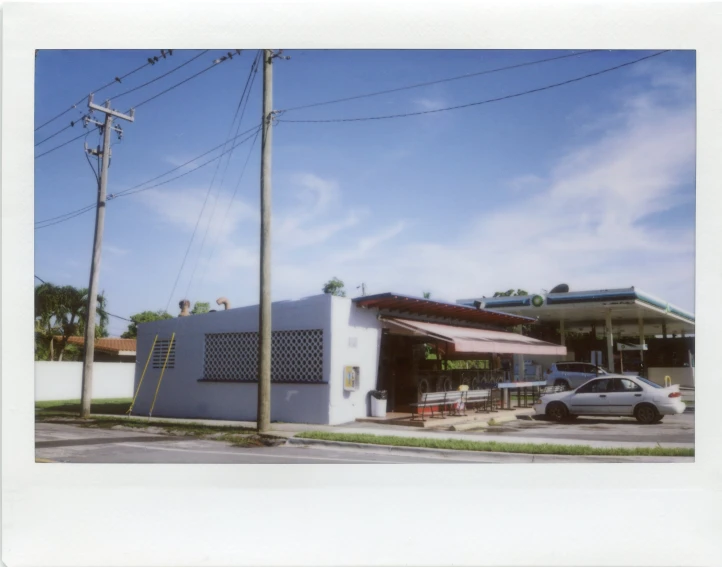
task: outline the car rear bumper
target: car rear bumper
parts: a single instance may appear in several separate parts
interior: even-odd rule
[[[664,404],[656,404],[658,410],[661,415],[671,415],[680,414],[684,412],[686,408],[685,403],[679,399],[674,400]]]

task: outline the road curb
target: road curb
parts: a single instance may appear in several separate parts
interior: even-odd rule
[[[292,437],[287,439],[286,445],[314,445],[354,449],[376,450],[388,453],[395,451],[424,455],[431,455],[435,454],[443,457],[476,456],[482,457],[487,456],[503,460],[517,460],[526,458],[531,462],[535,460],[566,462],[575,462],[587,460],[604,462],[606,461],[619,462],[619,460],[633,462],[639,462],[643,459],[652,462],[684,462],[693,461],[695,457],[670,457],[636,456],[592,455],[563,455],[531,453],[518,453],[483,451],[440,449],[376,444],[323,440]]]

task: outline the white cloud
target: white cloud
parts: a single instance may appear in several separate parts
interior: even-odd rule
[[[512,205],[483,213],[451,244],[421,243],[410,247],[388,262],[410,282],[422,282],[427,287],[442,290],[451,298],[487,294],[503,288],[553,285],[562,281],[570,283],[577,289],[635,285],[690,308],[694,282],[694,226],[673,231],[649,223],[651,215],[665,212],[694,198],[692,193],[679,191],[682,185],[694,183],[695,131],[694,108],[687,106],[673,108],[662,104],[653,96],[636,96],[626,100],[615,128],[608,130],[594,142],[567,152],[548,172],[548,181],[530,198],[519,198]],[[443,258],[444,270],[439,270],[429,258]]]
[[[354,248],[339,253],[333,256],[333,260],[338,263],[341,263],[358,260],[362,258],[367,257],[369,252],[377,248],[381,244],[393,238],[402,232],[406,226],[406,222],[401,220],[389,227],[381,230],[371,235],[359,238]]]

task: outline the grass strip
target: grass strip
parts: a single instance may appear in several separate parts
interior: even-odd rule
[[[50,413],[57,414],[59,413],[79,415],[81,407],[81,401],[77,399],[65,400],[43,401],[35,402],[35,406],[36,414],[46,414]],[[91,401],[91,413],[102,414],[121,415],[125,415],[133,399],[129,398],[109,398],[107,399],[96,399]]]
[[[413,438],[367,434],[354,434],[311,431],[294,436],[300,438],[381,445],[471,451],[534,454],[569,455],[620,456],[642,456],[687,457],[694,456],[694,448],[665,448],[661,447],[641,448],[603,448],[579,445],[542,444],[526,443],[510,443],[491,441],[478,441],[450,439]]]

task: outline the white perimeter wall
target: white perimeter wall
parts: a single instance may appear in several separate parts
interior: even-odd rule
[[[670,376],[672,384],[677,384],[681,386],[693,388],[695,386],[694,379],[694,367],[650,367],[648,370],[648,378],[649,380],[658,384],[664,386],[664,380],[665,376]]]
[[[332,333],[330,367],[330,424],[348,423],[359,417],[369,416],[369,391],[376,389],[381,332],[381,324],[378,320],[376,311],[357,308],[349,298],[332,297]],[[359,391],[344,391],[343,384],[344,366],[358,366],[360,370]]]
[[[80,399],[82,387],[82,362],[36,361],[35,366],[35,401]],[[135,364],[129,363],[95,362],[93,366],[93,399],[114,398],[131,398],[133,394],[133,387],[135,371]]]
[[[152,415],[171,417],[255,421],[257,413],[257,383],[231,382],[198,382],[203,377],[205,333],[244,332],[258,332],[258,306],[251,306],[139,325],[135,382],[137,387],[156,333],[160,339],[170,339],[172,333],[176,332],[175,369],[166,369]],[[271,421],[329,424],[329,378],[331,374],[331,295],[319,295],[296,301],[274,302],[272,306],[272,331],[323,329],[323,383],[271,383]],[[133,414],[148,415],[161,370],[152,368],[150,364],[146,373]]]

